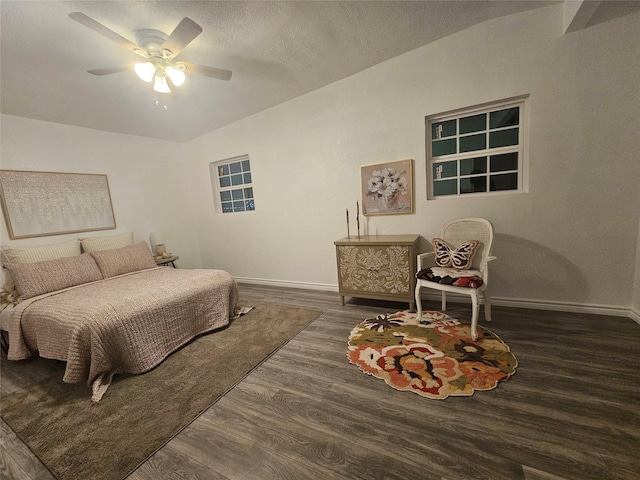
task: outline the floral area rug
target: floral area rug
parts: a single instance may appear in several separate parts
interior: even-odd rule
[[[364,320],[355,327],[350,334],[348,357],[350,362],[358,366],[361,371],[382,379],[394,389],[407,390],[429,398],[444,399],[450,396],[470,396],[477,390],[492,390],[501,381],[507,380],[516,370],[517,360],[505,343],[494,333],[482,328],[478,328],[478,341],[472,339],[469,325],[462,325],[459,321],[440,312],[423,312],[423,323],[419,323],[417,314],[405,311]]]

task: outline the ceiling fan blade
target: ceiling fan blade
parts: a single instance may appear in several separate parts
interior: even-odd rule
[[[93,75],[99,76],[123,72],[131,69],[133,64],[125,64],[111,67],[107,67],[89,70],[87,72]]]
[[[202,28],[192,20],[187,17],[184,17],[165,41],[162,47],[164,49],[168,49],[172,53],[174,58],[192,41],[202,32]]]
[[[209,77],[222,80],[229,80],[232,75],[231,71],[208,66],[204,66],[186,62],[178,62],[184,64],[186,68],[186,72]]]
[[[140,55],[140,52],[144,53],[142,49],[137,45],[123,37],[117,33],[89,17],[81,12],[71,12],[69,17],[109,39],[134,52]]]

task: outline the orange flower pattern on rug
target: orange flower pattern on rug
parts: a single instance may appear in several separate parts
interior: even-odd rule
[[[423,323],[419,323],[417,314],[404,311],[366,320],[355,327],[349,336],[348,359],[365,373],[383,379],[389,385],[398,390],[407,390],[429,398],[442,399],[452,396],[470,396],[477,390],[491,390],[515,373],[517,361],[507,345],[495,334],[484,328],[479,328],[477,341],[472,339],[469,325],[461,325],[458,320],[439,312],[423,312]]]

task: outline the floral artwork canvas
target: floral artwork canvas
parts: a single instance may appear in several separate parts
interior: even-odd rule
[[[413,159],[404,160],[361,166],[361,180],[363,215],[400,214],[413,213]]]

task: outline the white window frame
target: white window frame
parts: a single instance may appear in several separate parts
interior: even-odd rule
[[[246,161],[250,162],[249,154],[246,154],[209,163],[210,177],[212,187],[214,204],[216,209],[216,213],[225,215],[234,214],[250,213],[255,211],[255,195],[253,191],[253,173],[250,166],[248,171],[243,170],[241,173],[243,177],[243,183],[239,184],[231,184],[228,186],[221,186],[220,181],[219,169],[225,166]],[[222,192],[229,192],[233,195],[232,191],[248,189],[249,187],[252,191],[253,196],[249,197],[253,202],[253,209],[246,209],[246,202],[247,198],[243,196],[242,200],[238,199],[234,202],[242,201],[245,202],[245,208],[242,210],[237,210],[234,206],[232,211],[224,211],[223,206],[223,201],[221,197]],[[250,182],[246,182],[245,172],[250,175]],[[230,173],[223,175],[231,177],[232,174]],[[233,198],[230,203],[234,203]]]
[[[519,96],[431,115],[425,117],[426,143],[427,200],[467,197],[471,197],[520,193],[528,191],[528,163],[529,108],[528,101],[529,95]],[[489,137],[489,128],[487,125],[487,149],[477,150],[432,157],[432,124],[433,124],[513,107],[519,107],[518,140],[518,145],[492,148],[488,147]],[[518,168],[512,171],[518,173],[517,189],[466,193],[460,191],[460,178],[470,178],[470,175],[462,175],[459,168],[460,160],[485,156],[496,155],[513,152],[518,152]],[[448,177],[452,179],[457,179],[457,193],[436,196],[434,192],[434,164],[450,161],[457,161],[458,170],[456,177]],[[478,133],[460,134],[457,121],[456,123],[456,151],[460,152],[459,141],[461,137]],[[487,185],[490,185],[491,171],[487,162]],[[510,173],[507,171],[499,173]]]

